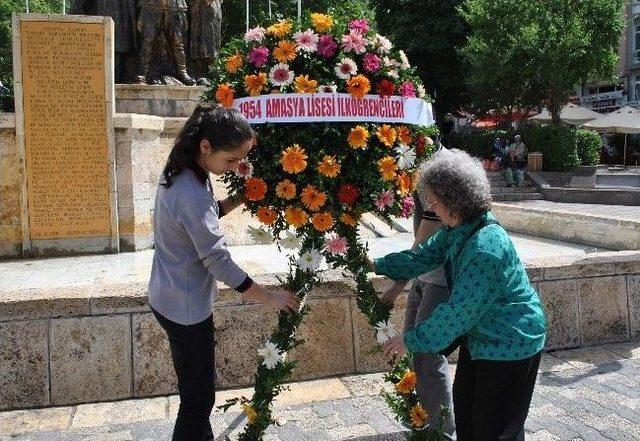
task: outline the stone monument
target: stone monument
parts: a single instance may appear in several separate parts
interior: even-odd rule
[[[119,246],[116,199],[114,130],[113,126],[114,104],[113,59],[113,20],[109,17],[86,17],[57,15],[13,14],[13,47],[16,111],[16,141],[22,169],[21,213],[23,256],[97,252],[118,252]]]

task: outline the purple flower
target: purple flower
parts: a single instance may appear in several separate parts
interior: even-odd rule
[[[371,72],[376,72],[380,68],[381,62],[380,58],[376,55],[372,53],[367,53],[363,58],[363,66],[366,71]]]
[[[412,213],[414,209],[415,204],[414,200],[412,196],[406,196],[402,201],[402,207],[401,216],[404,218],[408,218]]]
[[[367,20],[365,19],[357,19],[359,20],[355,20],[351,21],[348,25],[349,30],[355,30],[359,31],[363,34],[367,33],[369,29],[369,25]]]
[[[416,97],[416,93],[415,88],[412,82],[408,81],[406,82],[405,82],[399,87],[398,91],[401,96],[406,97]]]
[[[330,58],[334,56],[337,51],[338,47],[337,43],[334,40],[330,35],[322,35],[319,39],[317,46],[317,53],[326,58]]]
[[[258,68],[259,68],[267,62],[269,54],[269,48],[262,46],[257,46],[250,52],[249,56],[249,60]]]

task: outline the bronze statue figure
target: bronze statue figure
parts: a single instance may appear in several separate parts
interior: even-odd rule
[[[190,26],[189,53],[192,69],[191,69],[199,85],[209,85],[206,77],[209,67],[217,56],[221,43],[222,4],[222,0],[189,0]]]

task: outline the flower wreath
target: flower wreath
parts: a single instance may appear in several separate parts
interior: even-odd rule
[[[340,269],[356,281],[357,304],[375,330],[378,344],[397,334],[389,320],[392,307],[380,300],[366,272],[367,247],[358,236],[357,226],[362,213],[372,212],[390,222],[392,216],[409,216],[413,208],[412,192],[416,182],[415,173],[420,162],[431,155],[433,143],[429,136],[435,133],[435,126],[356,122],[352,123],[336,122],[318,122],[303,124],[261,124],[256,126],[259,143],[234,172],[223,177],[231,193],[245,195],[247,209],[264,224],[264,228],[250,228],[251,235],[260,242],[277,242],[279,247],[291,250],[288,274],[280,280],[284,286],[302,299],[321,279],[321,263]],[[272,94],[303,93],[347,93],[358,100],[371,92],[383,97],[397,96],[429,100],[422,84],[403,51],[394,50],[391,41],[375,32],[365,18],[339,24],[329,15],[314,13],[296,24],[289,20],[279,20],[266,28],[256,27],[226,45],[212,70],[212,85],[205,95],[206,99],[228,107],[237,106],[237,99]],[[303,342],[293,336],[308,311],[305,305],[297,313],[280,313],[277,328],[258,353],[261,361],[256,372],[254,397],[230,400],[221,408],[225,410],[239,402],[249,420],[240,436],[240,440],[260,440],[273,420],[270,407],[273,399],[281,392],[296,363],[285,358],[286,353]],[[440,439],[442,424],[429,419],[415,392],[416,378],[406,357],[394,364],[384,379],[394,384],[393,393],[385,393],[385,399],[400,421],[410,428],[410,439]]]

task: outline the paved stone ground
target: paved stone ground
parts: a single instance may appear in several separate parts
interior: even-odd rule
[[[528,440],[640,440],[640,341],[544,354],[526,428]],[[356,439],[362,441],[403,440],[402,427],[394,420],[378,394],[383,386],[381,373],[291,384],[291,390],[280,397],[274,408],[281,425],[270,429],[266,439],[271,441],[330,440]],[[0,413],[0,441],[68,441],[169,440],[178,403],[177,397],[160,397],[151,399],[80,405],[76,406]],[[244,423],[238,410],[225,414],[215,411],[211,420],[217,440],[234,439]],[[250,389],[218,392],[217,400],[220,404],[230,397],[250,394]]]
[[[543,200],[535,200],[533,201],[499,202],[501,204],[506,204],[514,206],[520,206],[524,208],[528,208],[552,211],[556,211],[573,214],[573,213],[613,219],[623,220],[635,222],[640,222],[640,206],[611,205],[589,204],[555,202]]]

